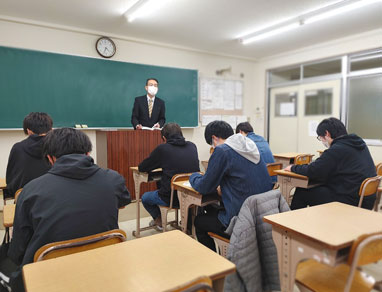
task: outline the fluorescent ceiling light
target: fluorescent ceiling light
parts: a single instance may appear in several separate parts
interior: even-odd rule
[[[128,8],[124,15],[128,21],[129,22],[131,22],[138,18],[149,16],[151,14],[155,11],[162,7],[168,0],[138,0],[135,4]]]
[[[313,23],[317,21],[323,20],[337,15],[357,9],[377,2],[382,2],[381,0],[361,0],[341,7],[332,9],[326,12],[325,12],[309,17],[304,20],[304,24],[308,24]]]
[[[288,25],[262,33],[255,33],[247,36],[240,39],[241,43],[246,44],[256,41],[260,40],[288,31],[298,28],[300,25],[300,23],[293,23]]]
[[[297,28],[301,26],[313,23],[318,21],[360,8],[377,2],[382,2],[382,0],[344,0],[310,11],[305,13],[291,18],[283,22],[275,24],[246,35],[239,38],[239,41],[243,44],[247,44],[252,42],[257,41],[289,31]]]

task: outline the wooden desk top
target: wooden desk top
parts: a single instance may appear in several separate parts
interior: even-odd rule
[[[3,210],[3,223],[4,227],[12,227],[13,225],[14,220],[15,212],[16,205],[14,204],[7,204],[9,205],[4,205]]]
[[[285,158],[290,159],[294,158],[299,155],[303,154],[305,153],[286,152],[288,153],[283,153],[273,154],[274,157],[281,158]]]
[[[198,192],[189,185],[189,183],[188,179],[185,181],[177,181],[173,183],[174,186],[176,190],[183,189],[190,191],[196,194],[200,194]]]
[[[382,213],[368,210],[349,205],[336,202],[325,204],[272,215],[264,216],[264,221],[288,231],[299,234],[311,240],[318,242],[331,249],[340,249],[351,245],[354,240],[361,235],[375,232],[382,231]]]
[[[202,275],[206,275],[215,280],[235,271],[235,265],[226,259],[202,245],[182,232],[176,230],[129,241],[88,251],[26,265],[22,268],[27,292],[59,292],[68,291],[77,292],[130,291],[135,292],[168,290]]]
[[[291,177],[297,178],[300,179],[306,180],[310,179],[308,177],[303,175],[297,174],[293,172],[282,170],[274,170],[274,172],[278,175],[286,176]]]
[[[133,171],[139,172],[138,167],[139,166],[133,166],[135,167],[131,167],[129,168]],[[162,171],[162,168],[158,168],[156,169],[155,169],[151,171],[150,172],[150,173],[154,172],[158,172]]]
[[[6,187],[6,179],[4,178],[0,178],[0,189],[5,189]]]

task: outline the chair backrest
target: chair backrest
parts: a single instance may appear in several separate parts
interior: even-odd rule
[[[16,204],[17,200],[17,199],[20,193],[22,192],[23,188],[18,189],[15,193],[14,197],[14,201]]]
[[[178,286],[173,289],[169,290],[166,291],[168,292],[201,292],[214,291],[212,287],[212,283],[211,279],[207,276],[201,276],[191,281],[187,282],[184,284]]]
[[[170,203],[169,208],[172,208],[173,203],[174,189],[173,183],[179,181],[187,181],[191,175],[193,173],[183,173],[181,174],[176,174],[172,177],[171,182],[171,192]]]
[[[376,165],[376,171],[378,176],[382,176],[382,163],[380,163]]]
[[[122,242],[126,241],[126,234],[123,230],[119,229],[112,230],[84,237],[68,240],[51,243],[45,245],[38,249],[35,253],[34,258],[34,262],[50,259],[75,253],[93,249]]]
[[[274,162],[276,163],[268,163],[267,165],[267,169],[270,176],[273,176],[278,175],[273,171],[277,170],[281,170],[282,168],[282,163]]]
[[[362,182],[359,192],[360,199],[359,202],[358,207],[361,207],[362,205],[363,197],[375,194],[378,190],[378,187],[380,183],[381,179],[380,175],[375,177],[367,178]]]
[[[309,164],[312,160],[313,155],[309,154],[300,154],[302,155],[298,155],[295,157],[294,164],[298,165]]]
[[[352,245],[348,259],[348,263],[350,266],[349,276],[348,277],[344,292],[350,291],[354,276],[357,266],[360,266],[377,262],[382,259],[382,232],[377,232],[379,233],[367,234],[362,236],[357,239]]]

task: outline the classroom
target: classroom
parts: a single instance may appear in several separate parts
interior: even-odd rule
[[[3,0],[0,4],[0,94],[2,112],[0,118],[0,179],[5,178],[9,155],[14,144],[26,138],[22,128],[24,117],[31,112],[46,112],[53,117],[53,128],[65,127],[78,128],[89,137],[92,147],[90,155],[99,167],[114,169],[126,179],[132,203],[119,211],[119,216],[129,223],[119,225],[128,232],[129,251],[141,239],[141,246],[155,244],[147,240],[163,234],[152,241],[168,240],[172,236],[187,245],[187,240],[153,230],[145,231],[144,226],[148,225],[151,218],[144,208],[136,202],[136,194],[154,190],[155,171],[145,176],[137,167],[162,140],[159,131],[135,131],[131,121],[135,97],[146,94],[149,78],[155,79],[159,98],[164,100],[166,105],[166,122],[179,124],[185,140],[195,144],[202,173],[207,169],[203,164],[211,158],[211,146],[206,143],[205,133],[207,124],[215,120],[224,120],[235,130],[239,123],[248,122],[254,127],[252,131],[266,139],[277,163],[277,153],[311,154],[311,161],[317,160],[325,149],[321,135],[315,133],[321,120],[334,117],[341,121],[349,134],[354,133],[364,140],[375,167],[382,162],[382,85],[382,0],[311,0],[307,1],[213,0],[115,0],[51,1]],[[278,176],[278,182],[284,181],[279,190],[290,205],[289,194],[295,187],[309,188],[310,181],[300,177]],[[159,291],[170,290],[182,283],[163,280],[158,286],[149,282],[142,291]],[[280,291],[300,291],[294,284],[294,270],[287,280],[280,279]],[[187,232],[188,211],[180,211],[181,230]],[[214,289],[221,292],[225,278],[217,278],[213,274]],[[185,199],[195,183],[190,179],[191,186],[179,186],[178,195],[183,192]],[[230,262],[225,259],[218,265],[227,266],[224,276],[235,272]],[[204,200],[188,202],[179,198],[179,203],[200,206],[207,204]],[[279,225],[283,220],[274,217],[264,220],[270,226]],[[382,273],[372,268],[371,275],[382,282]],[[329,263],[338,260],[338,254],[322,257]],[[376,224],[369,232],[382,232],[382,225]],[[284,240],[276,234],[273,238],[276,245]],[[382,210],[369,215],[377,221]],[[303,219],[309,207],[298,213]],[[136,143],[135,147],[125,147],[125,143]],[[127,274],[134,273],[127,267],[122,267]],[[127,164],[122,163],[127,156],[131,160]],[[169,220],[174,220],[174,212],[170,212]],[[279,267],[286,274],[290,268]],[[281,164],[284,170],[290,162]],[[137,263],[138,270],[146,267]],[[55,265],[43,267],[48,271]],[[185,277],[184,283],[194,279]],[[174,265],[183,265],[179,259]],[[31,269],[31,275],[39,274]],[[146,254],[148,262],[152,255]]]

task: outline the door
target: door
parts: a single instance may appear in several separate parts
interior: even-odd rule
[[[317,150],[323,150],[324,146],[315,138],[317,137],[316,130],[317,126],[324,118],[335,117],[339,118],[340,112],[340,80],[328,81],[297,85],[299,86],[272,89],[270,96],[271,100],[270,105],[270,121],[269,125],[270,133],[270,146],[273,153],[291,152],[306,153],[318,155]]]

